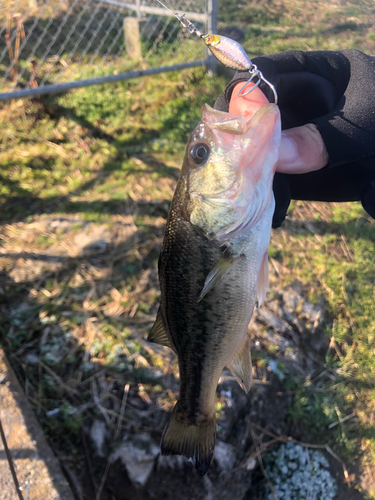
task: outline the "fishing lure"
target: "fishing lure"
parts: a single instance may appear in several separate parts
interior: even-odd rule
[[[181,15],[173,11],[159,0],[156,1],[162,6],[173,13],[183,27],[187,29],[190,34],[195,34],[204,41],[205,44],[219,61],[228,68],[238,71],[249,71],[250,77],[238,93],[239,98],[247,95],[259,86],[260,82],[263,81],[272,89],[275,104],[277,104],[278,98],[275,87],[265,78],[263,74],[251,60],[248,56],[243,48],[239,43],[232,39],[221,35],[211,34],[206,35],[199,31],[193,23],[185,17],[185,13]],[[255,81],[253,80],[257,79],[256,84],[246,90],[250,83]]]

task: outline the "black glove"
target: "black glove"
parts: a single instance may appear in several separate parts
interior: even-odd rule
[[[272,227],[279,227],[285,218],[290,199],[324,201],[361,201],[366,211],[375,219],[375,58],[356,50],[306,52],[291,50],[271,55],[256,58],[252,61],[275,86],[278,94],[283,130],[311,123],[316,125],[324,141],[329,157],[329,164],[322,169],[305,174],[296,175],[275,173],[274,190],[276,205]],[[248,80],[249,72],[238,72],[215,103],[215,108],[227,111],[234,86],[239,82]],[[272,103],[273,97],[271,89],[262,82],[260,88]]]

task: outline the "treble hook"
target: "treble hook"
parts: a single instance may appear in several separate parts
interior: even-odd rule
[[[274,102],[276,105],[278,101],[278,97],[276,89],[273,84],[266,79],[261,71],[257,67],[254,63],[249,70],[250,75],[251,75],[249,79],[238,92],[238,97],[243,97],[247,95],[260,85],[261,81],[264,81],[271,89],[273,93],[274,97]],[[244,93],[245,88],[255,79],[253,78],[259,78],[256,84]]]

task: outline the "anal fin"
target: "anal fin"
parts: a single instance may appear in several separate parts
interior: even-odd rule
[[[267,291],[269,282],[269,271],[268,256],[268,252],[266,252],[263,259],[260,269],[258,280],[257,292],[257,296],[258,308],[262,304],[266,296]]]
[[[170,339],[165,326],[161,308],[160,306],[159,308],[155,322],[149,334],[147,339],[149,342],[153,342],[170,348],[176,352],[175,348],[172,343]]]
[[[248,333],[246,333],[245,338],[239,349],[237,351],[231,361],[227,366],[240,385],[245,391],[246,393],[250,390],[251,386],[252,376],[252,367],[251,352],[250,339]]]

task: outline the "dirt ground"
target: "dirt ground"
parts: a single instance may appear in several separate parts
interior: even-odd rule
[[[331,347],[324,331],[326,313],[324,299],[315,304],[309,303],[303,286],[297,281],[282,289],[277,288],[278,275],[282,270],[275,259],[271,259],[271,292],[262,307],[256,310],[249,327],[254,364],[252,389],[247,396],[228,372],[224,372],[217,390],[218,426],[218,444],[214,464],[205,478],[198,477],[190,464],[182,457],[160,458],[158,446],[163,429],[178,395],[178,374],[175,356],[170,350],[147,342],[146,335],[155,318],[158,302],[157,260],[164,228],[166,208],[158,205],[159,215],[140,228],[132,216],[118,216],[109,223],[94,224],[73,216],[42,216],[31,221],[2,226],[0,258],[2,276],[1,312],[8,325],[5,347],[41,422],[77,498],[90,500],[100,493],[102,500],[171,499],[177,496],[182,499],[263,499],[265,480],[260,456],[279,443],[290,439],[303,440],[305,429],[293,423],[289,413],[293,396],[285,381],[297,379],[322,380],[330,375],[323,365],[325,355]],[[342,465],[327,454],[339,486],[338,500],[365,498],[345,483]],[[347,467],[352,486],[359,481],[358,470]],[[16,349],[13,344],[22,337]]]
[[[53,98],[19,101],[0,109],[2,123],[0,217],[0,341],[77,500],[219,499],[266,500],[267,479],[264,466],[271,451],[289,440],[320,447],[338,484],[337,500],[358,500],[375,491],[374,463],[375,457],[375,425],[373,303],[375,222],[354,204],[293,203],[284,226],[272,233],[270,252],[270,289],[265,303],[255,313],[248,330],[252,341],[253,387],[247,396],[227,371],[223,372],[216,394],[217,442],[214,464],[203,479],[197,476],[190,463],[180,457],[159,457],[160,438],[179,394],[179,376],[175,353],[145,340],[157,314],[160,294],[156,268],[169,206],[179,173],[185,140],[199,119],[200,104],[213,103],[230,78],[219,74],[207,81],[203,69],[195,71],[74,92]],[[246,38],[241,42],[250,57],[289,49],[314,50],[353,48],[375,52],[374,14],[373,1],[337,0],[325,2],[255,0],[239,9],[238,2],[222,2],[219,18],[221,27],[238,24]],[[98,65],[87,67],[81,62],[80,74],[103,69]],[[33,20],[24,23],[28,34]],[[95,32],[100,45],[103,34]]]

